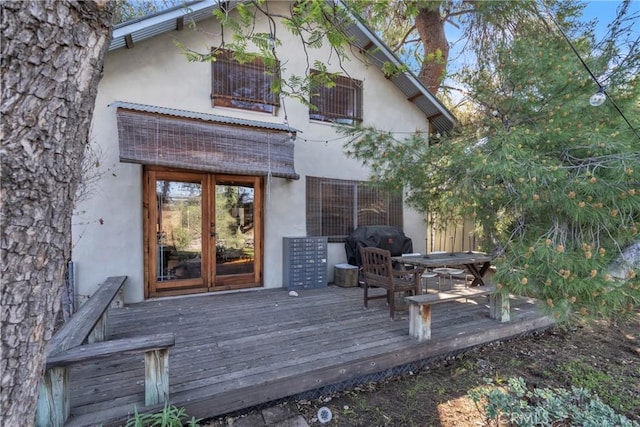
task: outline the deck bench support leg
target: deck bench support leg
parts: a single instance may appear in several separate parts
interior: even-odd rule
[[[157,404],[167,402],[169,398],[169,376],[168,372],[169,366],[169,348],[145,352],[145,405],[148,406]]]
[[[501,322],[510,322],[510,303],[508,295],[504,295],[499,292],[497,292],[490,295],[490,317],[498,320]]]
[[[410,317],[409,332],[410,336],[418,339],[418,341],[425,341],[431,339],[431,304],[412,304],[409,305],[409,313]]]
[[[66,367],[57,367],[47,370],[42,379],[40,385],[37,407],[36,426],[41,427],[63,427],[70,413],[69,384],[69,369]]]

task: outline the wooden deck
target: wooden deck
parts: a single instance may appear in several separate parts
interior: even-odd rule
[[[285,289],[241,292],[158,299],[110,310],[109,319],[110,339],[151,333],[174,332],[176,345],[170,352],[170,402],[198,418],[208,418],[383,371],[402,365],[445,356],[481,344],[548,327],[552,322],[537,310],[533,301],[520,298],[511,300],[511,321],[504,324],[490,318],[486,300],[443,303],[433,308],[432,341],[420,343],[408,335],[408,311],[400,312],[392,322],[384,300],[371,301],[367,310],[362,306],[363,289],[331,287],[321,289],[300,291],[298,297],[290,297]],[[136,404],[139,411],[144,410],[144,357],[131,355],[75,366],[71,372],[71,415],[68,425],[122,425]]]

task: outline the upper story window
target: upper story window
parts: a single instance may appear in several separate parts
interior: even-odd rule
[[[320,86],[315,88],[309,102],[316,108],[310,108],[309,113],[310,119],[349,125],[354,125],[362,121],[362,81],[352,79],[348,77],[339,76],[334,79],[335,87],[330,87]],[[312,69],[312,73],[318,72]]]
[[[271,88],[274,81],[278,76],[269,70],[260,58],[255,58],[242,63],[235,59],[232,51],[221,49],[214,49],[217,60],[212,62],[212,90],[211,95],[212,105],[273,113],[280,104],[278,95],[272,92]]]

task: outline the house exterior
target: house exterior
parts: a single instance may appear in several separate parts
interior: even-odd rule
[[[320,89],[313,101],[318,108],[313,110],[295,99],[274,97],[267,89],[270,81],[259,60],[241,64],[223,53],[215,63],[186,61],[183,48],[205,51],[221,45],[223,30],[212,14],[219,2],[206,0],[119,26],[114,31],[96,101],[91,139],[97,161],[88,173],[97,181],[79,204],[73,222],[73,255],[76,295],[88,297],[107,276],[128,275],[124,301],[136,302],[155,297],[230,290],[283,287],[286,237],[307,237],[312,249],[326,241],[326,258],[321,262],[328,282],[333,281],[333,266],[346,262],[344,239],[357,225],[385,224],[399,226],[413,241],[414,251],[425,251],[426,228],[423,215],[403,205],[401,194],[388,195],[367,185],[369,170],[343,153],[344,136],[337,132],[332,122],[351,123],[358,122],[391,132],[446,132],[456,120],[412,74],[405,72],[387,79],[380,68],[385,61],[397,61],[385,45],[363,24],[356,22],[349,27],[354,39],[353,60],[339,63],[326,47],[308,50],[309,59],[322,61],[331,72],[347,71],[348,75],[337,80],[335,88]],[[289,74],[304,75],[307,62],[300,41],[276,22],[280,44],[276,49],[279,60],[284,64],[283,79]],[[287,13],[290,2],[269,2],[269,10]],[[267,20],[258,15],[257,30],[269,32]],[[188,26],[197,21],[196,31]]]

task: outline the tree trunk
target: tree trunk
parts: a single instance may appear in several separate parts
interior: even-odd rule
[[[80,177],[80,165],[86,143],[104,56],[110,39],[112,4],[103,0],[85,1],[4,1],[0,3],[2,42],[2,97],[0,109],[2,136],[0,192],[1,250],[0,373],[0,425],[7,426],[33,425],[39,382],[43,372],[44,348],[52,333],[60,301],[66,262],[70,258],[71,242],[71,218],[76,188]]]
[[[423,84],[435,95],[438,91],[443,80],[449,53],[449,48],[444,29],[444,21],[441,16],[439,8],[432,9],[428,8],[423,8],[419,12],[415,20],[415,25],[424,48],[425,56],[418,77]],[[437,55],[439,50],[442,55]]]

